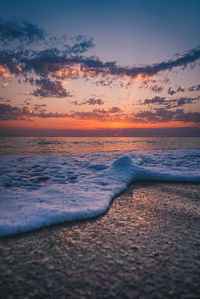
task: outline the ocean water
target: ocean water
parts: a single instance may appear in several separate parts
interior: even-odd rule
[[[200,182],[200,138],[122,138],[116,137],[108,138],[15,138],[0,138],[0,235],[14,234],[38,228],[55,223],[92,217],[102,214],[108,209],[112,199],[126,188],[128,184],[137,180],[175,181],[194,182]]]

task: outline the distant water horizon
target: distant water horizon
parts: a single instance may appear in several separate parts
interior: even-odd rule
[[[172,127],[148,128],[110,128],[88,129],[57,129],[53,128],[49,129],[45,128],[29,128],[23,127],[25,128],[11,127],[2,127],[0,131],[0,137],[73,137],[119,137],[139,137],[143,138],[148,137],[200,137],[200,128],[197,124],[197,126]]]
[[[134,150],[138,151],[149,150],[154,150],[183,149],[190,148],[188,149],[200,148],[200,137],[0,137],[0,155],[16,155],[39,154],[43,155],[50,154],[79,153],[111,152],[114,151],[129,151]]]

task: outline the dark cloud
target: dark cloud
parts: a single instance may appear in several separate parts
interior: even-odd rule
[[[188,91],[195,91],[196,90],[196,86],[194,85],[192,85],[188,87]]]
[[[104,109],[93,109],[92,111],[86,112],[78,112],[62,113],[54,112],[56,113],[48,112],[47,113],[46,105],[44,104],[40,105],[40,104],[34,106],[34,109],[30,109],[28,106],[20,107],[13,106],[9,104],[1,103],[0,101],[0,121],[17,120],[22,120],[26,121],[31,120],[35,118],[70,118],[85,119],[87,120],[92,119],[104,121],[111,120],[113,119],[112,116],[122,111],[119,107],[112,107],[106,110]]]
[[[68,43],[65,37],[58,38],[49,36],[43,29],[26,21],[17,22],[11,21],[7,21],[0,19],[0,67],[6,71],[0,73],[1,77],[11,74],[16,75],[21,82],[28,82],[37,87],[32,94],[37,97],[53,97],[60,98],[71,97],[70,92],[65,89],[61,80],[83,78],[87,80],[94,77],[97,85],[110,86],[116,79],[120,79],[121,85],[127,87],[134,82],[138,80],[146,84],[152,80],[152,77],[162,71],[171,70],[177,67],[185,67],[189,64],[194,63],[200,59],[200,48],[192,49],[183,55],[171,60],[165,61],[150,65],[127,67],[118,66],[115,61],[105,62],[101,61],[98,57],[90,56],[84,56],[85,53],[94,46],[93,39],[80,35],[72,41]],[[104,105],[103,99],[90,99],[80,104],[75,101],[73,103],[79,105]],[[162,92],[163,87],[153,83],[149,88],[156,93]],[[168,88],[168,94],[172,95],[178,92],[184,92],[185,88],[180,86],[175,90]],[[200,90],[200,85],[196,85],[194,89],[191,87],[187,90]],[[38,41],[42,42],[34,46],[33,44]],[[123,83],[123,80],[128,80],[128,83]],[[6,86],[7,82],[3,84]]]
[[[38,106],[34,107],[37,109],[30,109],[26,106],[22,107],[18,107],[10,105],[11,104],[0,103],[0,121],[17,120],[30,120],[33,118],[39,117],[40,118],[63,118],[70,117],[70,114],[66,113],[57,113],[59,112],[54,113],[50,112],[46,112],[46,109],[40,109],[43,108]]]
[[[85,103],[89,105],[103,105],[104,103],[105,102],[101,99],[99,98],[95,99],[97,98],[91,98],[89,99],[85,102]]]
[[[174,90],[170,87],[169,86],[168,93],[169,95],[173,95],[177,92]]]
[[[99,98],[95,99],[96,98],[91,98],[85,102],[89,105],[103,105],[104,103],[104,101],[103,100]]]
[[[196,85],[191,85],[188,87],[188,91],[200,91],[200,84]]]
[[[184,67],[200,58],[200,49],[196,49],[189,52],[182,57],[175,60],[171,60],[167,62],[162,62],[157,64],[149,65],[141,67],[134,67],[130,68],[117,66],[115,62],[109,62],[105,63],[100,61],[98,58],[92,57],[89,58],[80,56],[72,57],[68,57],[61,55],[49,55],[48,52],[38,53],[37,57],[29,59],[25,59],[21,62],[25,63],[27,71],[33,71],[37,74],[44,76],[54,73],[53,75],[57,77],[61,77],[62,79],[69,78],[73,79],[81,76],[86,77],[94,77],[100,75],[100,74],[105,77],[112,75],[123,77],[135,78],[141,74],[143,74],[141,79],[145,80],[146,76],[152,76],[162,71],[166,70],[170,70],[175,67],[183,66]],[[79,70],[77,71],[72,68],[79,64]]]
[[[76,38],[76,40],[75,44],[71,46],[67,46],[68,53],[66,54],[74,54],[72,55],[82,54],[88,51],[88,49],[93,48],[95,46],[93,38],[89,38],[89,40],[86,36],[80,35]]]
[[[152,84],[150,87],[151,90],[156,93],[159,93],[163,91],[163,86],[155,84]]]
[[[96,112],[101,114],[105,114],[112,113],[110,114],[114,113],[118,113],[122,111],[121,110],[119,107],[112,107],[107,110],[105,109],[96,109],[98,108],[93,109],[93,112]]]
[[[184,65],[200,57],[200,50],[198,56],[195,51],[187,55],[186,54],[187,59],[181,59],[181,61],[172,63],[172,61],[165,63],[156,64],[151,66],[142,67],[138,67],[128,68],[117,66],[115,62],[109,62],[105,63],[101,62],[98,58],[92,57],[89,58],[81,56],[66,57],[66,52],[64,55],[62,51],[55,49],[50,49],[45,51],[41,51],[35,54],[35,56],[31,58],[25,58],[21,59],[21,63],[25,65],[24,71],[29,72],[35,71],[34,72],[42,77],[46,77],[49,75],[62,79],[69,79],[67,78],[76,79],[81,76],[84,78],[91,77],[95,77],[99,75],[106,77],[107,76],[113,75],[121,77],[125,76],[131,78],[135,78],[142,73],[145,80],[145,75],[150,76],[154,75],[163,70],[168,69],[167,66],[171,69],[172,67]],[[157,89],[154,87],[155,91]],[[76,68],[78,65],[78,69]]]
[[[10,104],[0,103],[0,120],[23,120],[28,118],[26,117],[30,117],[30,113],[28,108],[26,107],[21,108],[12,106]]]
[[[117,107],[111,107],[113,108],[109,108],[108,111],[110,113],[117,113],[121,112],[121,108]]]
[[[81,111],[71,113],[71,117],[79,119],[88,120],[95,120],[106,121],[108,117],[109,116],[105,113],[100,113],[97,111],[92,110],[94,111],[84,112],[86,111],[80,112]]]
[[[47,111],[47,105],[45,104],[35,104],[34,107],[34,111],[37,112],[43,113]]]
[[[42,79],[46,78],[50,75],[55,78],[53,73],[59,70],[64,65],[73,65],[73,59],[71,62],[72,57],[80,56],[94,46],[93,38],[87,38],[86,36],[80,35],[75,39],[67,41],[65,37],[54,37],[50,36],[42,29],[26,21],[20,23],[2,20],[0,18],[0,67],[6,68],[11,74],[20,75],[28,79],[30,76],[37,75]],[[31,45],[37,41],[41,41],[40,45],[37,44]]]
[[[77,100],[72,101],[71,104],[78,105],[78,106],[85,105],[103,105],[105,103],[102,99],[98,98],[97,98],[91,97],[93,98],[89,98],[88,100],[82,102],[78,102]]]
[[[170,110],[163,108],[159,108],[152,111],[142,111],[135,113],[131,115],[119,114],[118,113],[122,112],[120,108],[116,107],[109,108],[108,110],[102,109],[93,109],[92,111],[86,112],[56,113],[47,112],[44,106],[39,105],[32,110],[25,106],[21,108],[12,106],[10,104],[0,103],[0,121],[13,120],[31,120],[35,118],[73,118],[86,120],[113,121],[119,120],[124,121],[131,123],[167,123],[171,121],[180,121],[186,123],[194,122],[195,123],[200,123],[200,112],[186,112],[182,109]]]
[[[151,104],[156,105],[160,105],[165,107],[165,109],[168,109],[177,108],[181,106],[183,106],[187,104],[191,104],[196,102],[200,100],[200,96],[198,97],[191,98],[185,97],[183,97],[175,99],[167,99],[164,97],[160,97],[156,96],[156,97],[149,99],[145,99],[142,101],[140,101],[140,104],[145,105],[149,105]]]
[[[105,87],[110,86],[111,86],[114,80],[113,78],[109,77],[105,78],[103,78],[97,81],[96,82],[96,86],[107,86]]]
[[[186,97],[182,97],[178,99],[177,98],[175,105],[175,107],[179,107],[184,105],[187,104],[191,104],[198,101],[199,99],[200,101],[200,97],[190,98]]]
[[[180,121],[186,123],[191,122],[200,123],[200,112],[186,112],[185,113],[183,109],[177,109],[174,111],[170,111],[166,109],[162,108],[160,108],[153,111],[144,111],[136,113],[132,115],[132,122],[153,123],[167,123],[171,121]]]
[[[62,98],[69,97],[73,96],[63,87],[63,82],[61,81],[52,81],[48,79],[42,79],[40,80],[36,80],[34,81],[35,83],[39,88],[33,91],[33,95],[39,97],[51,97]]]
[[[0,35],[1,45],[2,43],[6,44],[12,42],[16,42],[16,41],[21,43],[24,42],[30,44],[38,40],[44,40],[46,35],[44,30],[33,24],[25,20],[20,22],[10,21],[0,19]]]
[[[74,101],[69,102],[74,105],[79,106],[83,105],[83,102],[80,103],[76,100],[72,100]]]
[[[118,107],[112,107],[108,109],[98,109],[96,108],[91,111],[87,112],[73,112],[71,113],[71,117],[81,119],[87,119],[85,120],[93,119],[103,121],[111,121],[117,117],[115,115],[113,119],[113,116],[111,115],[116,114],[121,112],[121,109]]]
[[[186,89],[182,86],[179,86],[176,91],[177,92],[184,92],[185,90]]]
[[[185,92],[185,87],[181,86],[180,86],[175,90],[174,90],[170,87],[169,86],[168,93],[169,95],[173,95],[179,92]]]
[[[50,36],[41,28],[36,25],[31,23],[26,20],[16,21],[11,21],[5,20],[0,18],[0,44],[6,47],[7,45],[10,49],[10,43],[14,43],[16,44],[11,46],[20,49],[19,44],[24,46],[28,46],[38,41],[42,41],[44,46],[48,47],[46,50],[49,55],[55,55],[53,56],[59,55],[62,51],[62,54],[69,55],[79,55],[86,52],[90,48],[94,47],[94,43],[93,38],[87,38],[86,36],[82,35],[77,36],[73,41],[71,45],[70,45],[65,36],[58,37]],[[42,51],[40,54],[42,55]]]
[[[185,67],[189,64],[194,63],[200,58],[200,48],[193,49],[183,55],[171,60],[165,61],[150,65],[127,67],[122,67],[116,64],[116,62],[103,62],[96,57],[86,57],[81,55],[94,46],[93,40],[80,35],[71,46],[63,39],[60,40],[56,38],[46,37],[44,45],[49,44],[44,50],[40,50],[31,48],[17,48],[9,47],[8,49],[0,51],[0,64],[3,66],[8,68],[11,73],[18,73],[24,76],[29,76],[34,73],[43,79],[49,77],[54,77],[58,79],[64,79],[68,78],[75,79],[80,77],[87,78],[91,77],[94,78],[100,75],[103,77],[103,81],[100,80],[98,84],[111,84],[111,81],[107,81],[104,79],[114,76],[121,78],[138,79],[147,82],[152,76],[157,74],[162,71],[170,70],[176,67]],[[2,37],[15,41],[15,39],[24,39],[33,42],[36,38],[43,39],[44,37],[44,31],[36,26],[26,22],[19,25],[12,23],[12,27],[8,22],[3,22],[1,33]],[[153,88],[155,92],[161,91],[161,88],[157,86]],[[17,65],[21,67],[23,71],[21,73],[17,69]]]
[[[161,71],[170,70],[174,68],[175,67],[185,67],[189,64],[194,62],[199,59],[200,59],[200,48],[196,48],[191,50],[187,53],[173,60],[169,60],[165,62],[165,61],[151,65],[148,65],[140,67],[125,68],[121,67],[117,67],[116,64],[111,64],[110,68],[110,72],[111,74],[122,75],[126,75],[131,77],[134,78],[139,74],[143,73],[144,74],[151,76],[155,75]]]
[[[146,104],[160,104],[160,105],[165,103],[165,97],[154,96],[156,97],[149,99],[145,99],[141,102],[140,103],[145,105]]]

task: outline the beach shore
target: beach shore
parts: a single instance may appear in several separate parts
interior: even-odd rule
[[[79,222],[61,224],[48,227],[43,229],[14,236],[0,238],[0,293],[2,299],[7,298],[169,298],[200,298],[199,284],[200,280],[200,184],[145,182],[134,182],[126,191],[114,200],[108,212],[100,217]]]

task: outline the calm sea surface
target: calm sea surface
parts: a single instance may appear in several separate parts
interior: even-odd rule
[[[139,151],[163,149],[184,149],[188,148],[191,149],[200,148],[200,138],[164,138],[122,137],[38,137],[0,137],[0,155],[13,155],[36,154],[44,155],[49,154],[80,153],[110,152],[115,151],[129,151],[134,150]]]

